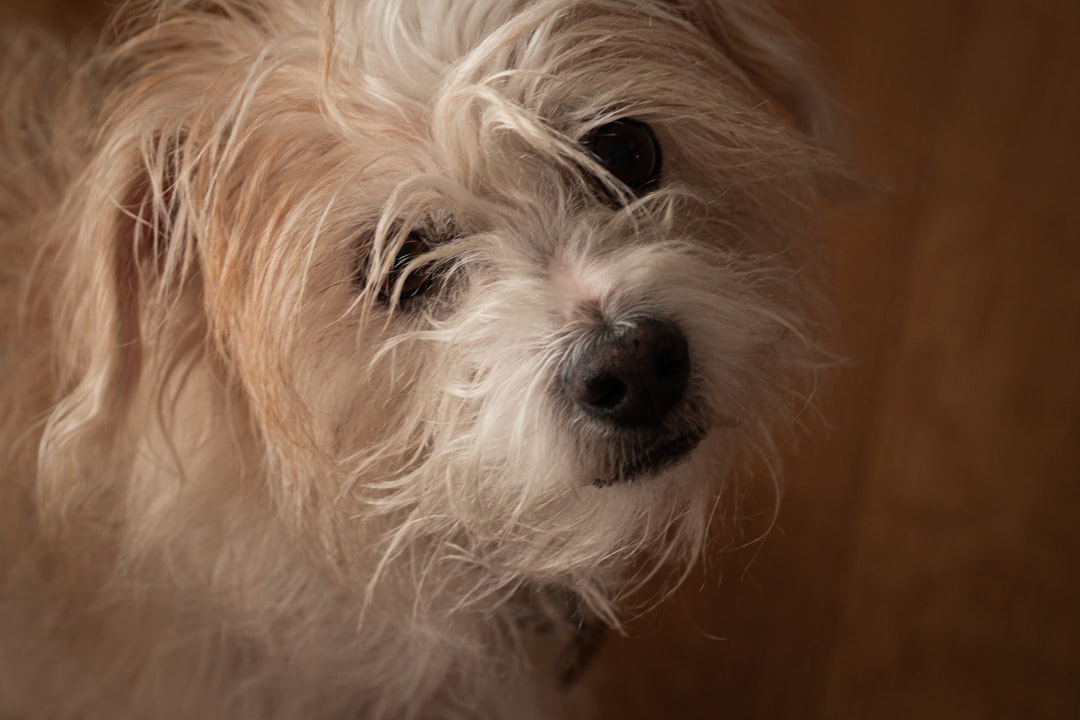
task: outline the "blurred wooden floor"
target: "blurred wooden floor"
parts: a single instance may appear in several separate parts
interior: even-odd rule
[[[849,367],[837,373],[822,408],[830,427],[817,427],[790,462],[779,525],[762,544],[710,559],[711,569],[659,612],[633,625],[631,638],[610,641],[592,671],[603,720],[848,719],[1080,718],[1080,141],[1080,3],[1076,0],[789,0],[793,16],[819,47],[848,113],[857,166],[887,190],[879,197],[830,213],[827,230]],[[68,5],[64,23],[74,27],[93,16],[93,3],[40,0],[32,9],[43,16]]]

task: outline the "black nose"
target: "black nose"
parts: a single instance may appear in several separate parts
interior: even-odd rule
[[[591,416],[623,428],[658,425],[683,397],[688,383],[690,365],[687,339],[673,323],[655,319],[642,319],[605,330],[599,337],[591,339],[568,371],[566,381],[572,399]]]

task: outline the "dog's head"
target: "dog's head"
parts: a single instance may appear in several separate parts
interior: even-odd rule
[[[318,530],[297,534],[324,544],[346,567],[354,556],[407,562],[418,579],[442,561],[477,569],[468,593],[503,592],[522,582],[568,586],[602,612],[640,558],[693,557],[725,476],[755,451],[772,455],[772,428],[791,424],[818,358],[808,311],[815,297],[806,227],[819,179],[838,170],[827,147],[828,115],[798,46],[769,12],[746,0],[410,0],[158,3],[153,15],[137,15],[101,66],[112,87],[103,101],[101,149],[88,175],[85,213],[118,206],[114,221],[88,224],[71,260],[72,289],[83,271],[112,278],[90,302],[70,302],[70,326],[78,333],[81,313],[109,311],[78,355],[68,419],[124,404],[94,398],[152,396],[181,462],[213,443],[235,443],[249,473],[288,523]],[[199,407],[206,432],[189,441]],[[194,388],[192,365],[213,377]]]

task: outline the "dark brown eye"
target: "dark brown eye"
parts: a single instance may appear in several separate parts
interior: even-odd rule
[[[370,227],[360,232],[356,242],[358,256],[353,275],[353,287],[385,304],[410,309],[417,307],[420,300],[439,293],[449,287],[453,274],[453,261],[443,252],[439,258],[428,254],[461,237],[453,216],[444,211],[431,213],[405,221],[395,220],[390,223],[382,240],[382,251],[375,250],[380,244],[377,230]],[[395,252],[392,262],[387,262],[387,252]],[[429,261],[416,262],[419,257]]]
[[[430,249],[430,244],[420,232],[413,230],[406,237],[398,253],[379,290],[378,298],[384,302],[390,302],[403,272],[414,259]],[[399,298],[402,303],[421,295],[430,289],[433,281],[431,267],[417,267],[410,272],[402,281]]]
[[[602,126],[590,132],[583,141],[587,149],[610,174],[629,188],[634,194],[641,196],[653,190],[659,183],[662,167],[662,157],[661,148],[651,128],[643,122],[632,119],[620,119]]]

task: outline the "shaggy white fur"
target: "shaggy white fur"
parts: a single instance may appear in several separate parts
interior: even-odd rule
[[[773,440],[804,406],[815,368],[813,248],[806,231],[820,182],[843,172],[829,147],[827,107],[797,42],[766,6],[746,0],[162,0],[125,5],[101,44],[73,51],[45,34],[5,27],[0,42],[0,484],[0,718],[549,718],[569,712],[554,671],[533,648],[589,622],[617,626],[625,603],[661,567],[687,568],[698,555],[725,479],[755,456],[773,461]]]

